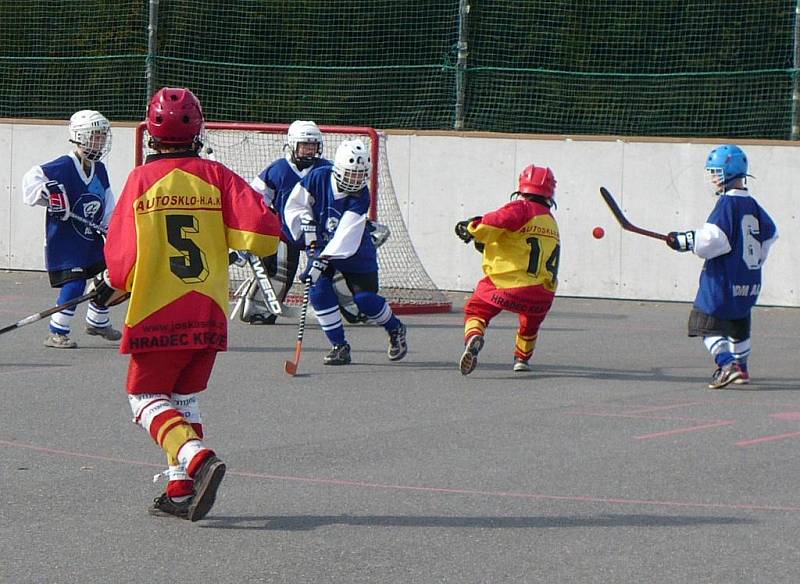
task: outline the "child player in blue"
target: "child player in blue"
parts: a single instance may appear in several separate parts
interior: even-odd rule
[[[76,146],[73,151],[54,160],[31,168],[23,177],[22,184],[24,202],[31,206],[47,206],[45,250],[45,261],[51,286],[60,289],[56,304],[65,303],[83,294],[88,280],[105,269],[104,240],[99,229],[89,226],[93,224],[104,230],[107,226],[114,206],[114,199],[105,165],[101,161],[111,148],[111,133],[109,121],[97,111],[81,110],[72,115],[69,124],[70,142]],[[51,315],[49,327],[50,332],[44,342],[45,346],[55,348],[75,348],[78,344],[70,338],[71,325],[75,312],[75,307]],[[86,318],[86,333],[112,341],[119,341],[122,333],[112,328],[107,307],[93,301],[88,306]]]
[[[394,314],[385,299],[379,295],[378,268],[376,249],[367,227],[368,214],[370,207],[370,192],[367,186],[370,169],[370,155],[361,139],[343,141],[336,150],[333,166],[323,166],[312,171],[295,186],[287,200],[284,210],[284,221],[294,240],[303,241],[308,253],[308,263],[300,278],[301,282],[311,281],[310,301],[315,311],[318,322],[333,347],[324,360],[325,365],[345,365],[351,362],[350,346],[346,340],[337,297],[333,287],[333,276],[337,270],[341,272],[358,308],[370,322],[384,327],[389,336],[388,358],[393,361],[400,360],[407,354],[406,327]]]
[[[747,359],[751,351],[751,310],[758,298],[761,288],[761,271],[770,249],[778,236],[775,224],[767,213],[749,193],[746,187],[748,160],[742,149],[734,145],[722,145],[712,150],[708,156],[705,168],[718,199],[704,226],[694,231],[668,233],[667,246],[681,252],[691,251],[705,260],[699,283],[699,287],[689,319],[688,332],[691,337],[702,336],[706,347],[718,366],[709,384],[710,389],[720,389],[732,384],[745,384],[750,382]]]
[[[323,149],[323,136],[318,126],[312,121],[297,120],[290,125],[287,132],[286,155],[272,162],[251,182],[251,187],[262,194],[267,205],[276,211],[282,219],[282,240],[286,246],[286,280],[282,289],[276,290],[278,298],[281,302],[285,300],[298,269],[301,247],[294,242],[283,220],[283,214],[287,198],[296,184],[313,170],[321,166],[329,166],[332,162],[322,157]],[[256,303],[246,302],[242,312],[242,319],[252,324],[273,324],[277,317],[268,310],[259,310]],[[262,260],[270,275],[274,276],[277,272],[278,254]],[[255,290],[255,281],[252,291],[248,290],[248,298]]]

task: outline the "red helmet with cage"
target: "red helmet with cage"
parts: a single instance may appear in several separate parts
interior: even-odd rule
[[[172,146],[191,145],[199,142],[199,137],[203,128],[204,120],[201,105],[197,98],[189,89],[164,87],[154,94],[149,104],[147,114],[147,128],[148,132],[155,143]]]
[[[518,192],[522,194],[538,195],[547,198],[553,198],[556,185],[556,180],[551,169],[547,167],[538,167],[534,165],[528,165],[521,173],[519,177],[519,185]]]

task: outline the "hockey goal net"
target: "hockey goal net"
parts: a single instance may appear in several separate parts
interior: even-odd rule
[[[387,136],[368,127],[333,126],[320,125],[324,138],[323,156],[332,159],[339,144],[345,140],[360,138],[370,150],[373,168],[370,177],[370,191],[372,195],[370,218],[387,226],[392,234],[378,250],[381,291],[397,313],[421,313],[450,312],[452,305],[444,293],[438,289],[424,268],[413,246],[400,211],[391,177],[386,148]],[[283,156],[288,124],[267,124],[206,122],[203,155],[212,156],[242,176],[249,182],[254,178],[272,161]],[[140,164],[149,152],[146,127],[143,122],[136,129],[136,165]],[[229,267],[231,292],[250,276],[250,268],[233,265]],[[290,303],[299,297],[301,285],[296,284],[286,302]]]

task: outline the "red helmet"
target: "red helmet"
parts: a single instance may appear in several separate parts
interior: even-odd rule
[[[165,87],[154,94],[149,104],[147,114],[147,131],[156,143],[167,145],[190,145],[196,142],[202,131],[204,122],[202,110],[199,100],[190,90],[183,88],[175,88]]]
[[[524,194],[529,194],[538,195],[547,198],[553,198],[556,185],[556,181],[553,173],[551,169],[547,167],[538,167],[534,165],[528,165],[521,173],[519,177],[519,187],[518,192]]]

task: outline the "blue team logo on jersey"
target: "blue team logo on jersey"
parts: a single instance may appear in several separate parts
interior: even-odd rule
[[[84,218],[88,221],[95,224],[100,224],[103,214],[103,202],[96,194],[90,193],[85,193],[79,197],[72,207],[72,213]],[[76,233],[86,240],[92,241],[98,236],[94,229],[83,223],[72,219],[70,222]]]
[[[329,217],[325,224],[326,231],[329,233],[334,233],[339,223],[339,218],[335,217]]]

